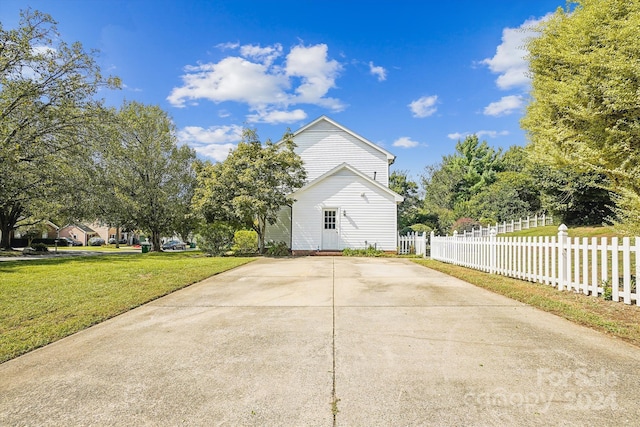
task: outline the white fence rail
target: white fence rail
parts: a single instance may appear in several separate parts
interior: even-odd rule
[[[426,256],[427,240],[427,233],[421,233],[412,232],[414,233],[409,233],[405,236],[398,235],[398,254],[412,254]]]
[[[501,234],[518,231],[549,225],[553,225],[553,217],[542,213],[539,217],[537,214],[532,217],[529,216],[525,219],[521,218],[517,220],[513,220],[509,222],[497,223],[494,225],[488,225],[487,227],[481,226],[478,228],[458,234],[458,237],[462,238],[475,237],[489,237],[491,228],[495,228],[497,234]]]
[[[640,237],[634,237],[633,242],[629,237],[617,238],[568,238],[567,228],[564,224],[559,227],[557,236],[531,237],[497,237],[494,230],[490,236],[461,239],[457,236],[442,237],[431,234],[431,258],[437,260],[484,271],[529,281],[542,283],[555,287],[559,290],[573,290],[587,295],[598,296],[606,292],[611,292],[612,301],[622,301],[627,304],[640,305],[640,297],[637,289],[637,279],[640,274]]]

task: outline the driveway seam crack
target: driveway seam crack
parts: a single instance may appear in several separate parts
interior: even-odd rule
[[[335,343],[336,315],[335,292],[335,258],[332,257],[332,404],[333,426],[334,427],[336,426],[336,421],[338,410],[337,406],[339,400],[336,394],[336,347]]]

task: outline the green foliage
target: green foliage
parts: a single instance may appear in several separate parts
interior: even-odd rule
[[[399,231],[401,235],[406,235],[409,233],[423,233],[430,234],[433,229],[433,228],[427,225],[423,224],[413,224],[413,225],[405,227]]]
[[[277,145],[268,140],[263,147],[254,129],[244,129],[243,138],[236,149],[232,150],[225,161],[215,164],[205,164],[198,168],[197,175],[198,184],[194,199],[194,206],[204,217],[208,221],[228,221],[243,227],[254,229],[258,235],[260,252],[264,249],[265,232],[267,224],[275,224],[280,207],[292,204],[291,193],[304,185],[306,175],[301,158],[294,151],[293,135],[288,130],[284,135],[281,143]]]
[[[266,248],[266,255],[275,257],[279,257],[286,256],[290,255],[290,251],[288,247],[287,243],[281,241],[279,242],[269,242]]]
[[[452,233],[457,231],[459,233],[469,232],[474,229],[478,229],[481,225],[480,223],[476,221],[471,218],[461,218],[456,220],[452,226],[451,231]]]
[[[244,254],[249,254],[256,253],[258,249],[258,237],[257,233],[253,230],[239,230],[234,233],[234,236],[232,250],[237,253]]]
[[[351,249],[347,248],[342,251],[343,256],[366,257],[380,257],[385,255],[384,251],[375,249],[372,245],[365,249]]]
[[[602,298],[607,301],[612,301],[613,299],[613,294],[612,285],[607,280],[603,280],[602,285],[603,289]]]
[[[424,224],[414,224],[410,226],[410,228],[413,232],[430,234],[433,228],[429,226]]]
[[[54,20],[49,15],[28,9],[21,13],[18,29],[4,29],[0,23],[0,229],[2,236],[0,247],[8,247],[10,233],[25,219],[46,219],[56,214],[71,216],[79,207],[72,198],[82,191],[91,178],[87,170],[77,166],[90,163],[96,126],[102,110],[102,103],[93,98],[102,87],[116,88],[120,84],[117,78],[103,78],[95,60],[96,52],[86,52],[80,43],[67,44],[60,37]]]
[[[541,191],[541,198],[543,207],[561,222],[570,225],[590,225],[601,224],[609,219],[613,215],[611,194],[608,189],[609,182],[606,176],[593,172],[580,171],[567,165],[561,168],[540,164],[532,168],[531,172]]]
[[[485,224],[505,221],[526,216],[540,209],[540,199],[533,180],[530,175],[519,172],[510,172],[501,172],[496,175],[496,181],[475,194],[470,200],[457,206],[456,213],[458,217],[467,216],[477,218],[480,222]]]
[[[234,238],[234,228],[227,223],[219,221],[202,224],[199,229],[198,246],[205,253],[215,256],[223,254],[230,249]]]
[[[398,218],[397,225],[400,230],[417,222],[417,219],[420,215],[420,209],[422,202],[418,194],[418,184],[409,178],[407,171],[393,171],[389,178],[389,188],[404,197],[404,201],[398,205]]]
[[[48,248],[46,244],[42,243],[35,243],[31,245],[31,248],[35,250],[37,252],[48,252]]]
[[[618,201],[627,208],[638,209],[638,205],[630,201],[640,193],[640,104],[637,97],[640,92],[640,50],[637,45],[640,31],[640,2],[624,0],[580,0],[571,3],[566,10],[560,9],[540,27],[540,35],[528,42],[530,69],[532,77],[532,100],[521,123],[527,131],[537,158],[546,164],[567,165],[578,172],[588,172],[606,176],[608,188],[619,195]],[[636,228],[640,222],[640,209],[622,217],[625,222]]]
[[[148,106],[134,101],[123,105],[104,128],[104,137],[107,142],[102,149],[96,167],[101,180],[95,192],[101,196],[99,200],[94,199],[94,204],[101,210],[95,214],[107,223],[125,225],[149,233],[154,250],[161,251],[160,237],[181,230],[175,225],[186,220],[189,214],[189,208],[195,186],[194,151],[185,145],[178,147],[173,121],[159,106]],[[188,232],[196,225],[188,223]]]
[[[427,167],[422,178],[423,187],[425,191],[424,207],[425,211],[438,216],[437,228],[440,233],[445,233],[449,231],[455,220],[461,216],[470,214],[470,201],[498,179],[498,174],[504,167],[500,150],[497,151],[487,145],[486,141],[480,142],[476,135],[471,135],[456,144],[456,151],[453,155],[444,156],[440,164]]]

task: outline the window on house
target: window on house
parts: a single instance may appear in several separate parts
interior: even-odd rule
[[[327,230],[332,229],[330,230],[336,229],[336,211],[334,210],[327,210],[325,211],[324,212],[324,229]]]

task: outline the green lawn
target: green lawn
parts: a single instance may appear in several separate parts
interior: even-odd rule
[[[625,235],[618,232],[611,226],[581,226],[579,227],[569,227],[568,232],[569,237],[589,237],[622,237]],[[510,233],[500,234],[499,237],[517,237],[521,236],[525,237],[530,236],[557,236],[559,225],[551,225],[549,226],[537,227]]]
[[[82,257],[0,262],[0,363],[52,342],[162,296],[221,272],[252,261],[254,258],[220,258],[206,257],[197,252],[103,255]]]
[[[141,247],[136,247],[124,245],[120,245],[120,248],[116,248],[115,244],[108,244],[110,245],[94,246],[76,246],[58,247],[58,252],[73,251],[90,251],[107,252],[111,252],[132,251],[133,250],[141,252]],[[55,252],[55,247],[51,246],[49,248],[49,252]]]

